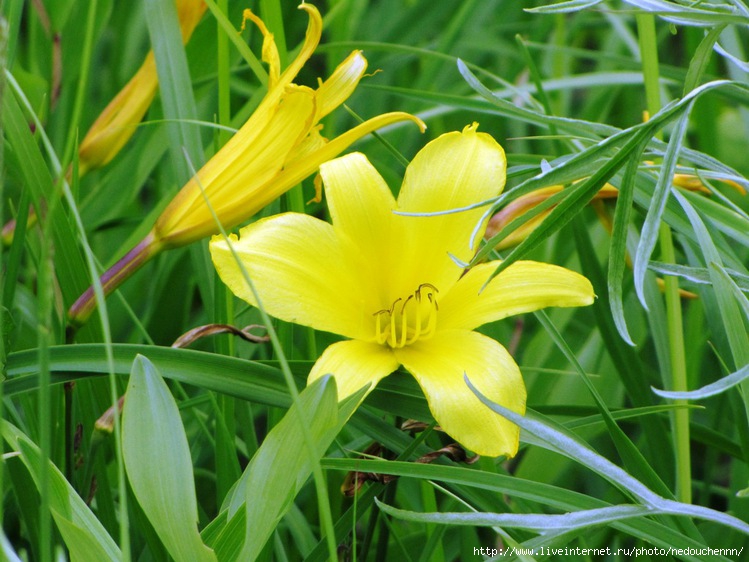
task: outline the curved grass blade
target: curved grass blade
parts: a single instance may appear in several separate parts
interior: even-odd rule
[[[707,520],[736,530],[749,536],[749,524],[731,515],[700,506],[687,504],[664,498],[656,494],[635,478],[567,433],[555,428],[548,422],[542,422],[527,416],[521,416],[487,399],[473,386],[466,375],[465,380],[472,391],[485,405],[518,426],[533,438],[535,443],[549,450],[556,452],[585,466],[613,484],[627,495],[636,499],[649,508],[664,513]]]
[[[604,0],[568,0],[562,2],[531,8],[526,8],[525,11],[531,13],[553,14],[558,13],[568,13],[582,10],[599,4]]]
[[[506,495],[563,511],[576,511],[610,507],[611,504],[590,496],[561,487],[508,475],[493,473],[457,466],[434,465],[409,462],[361,459],[330,459],[322,460],[323,468],[345,471],[355,471],[409,477],[445,483],[451,489],[477,488],[484,494]],[[611,522],[612,527],[656,546],[667,548],[676,544],[697,548],[704,546],[704,541],[698,541],[680,533],[656,521],[644,518]],[[699,556],[699,560],[714,560],[708,556]],[[376,486],[372,486],[363,492],[368,493]]]
[[[651,387],[654,393],[659,396],[664,398],[676,400],[698,400],[718,395],[740,384],[749,377],[749,364],[744,366],[735,372],[722,378],[715,382],[692,391],[667,391],[658,389]]]
[[[648,507],[633,505],[623,505],[552,515],[543,514],[485,513],[466,513],[454,512],[428,513],[402,510],[383,503],[375,499],[377,506],[387,514],[397,518],[409,521],[469,526],[494,526],[512,528],[520,528],[545,535],[550,531],[563,531],[577,530],[637,517],[641,517],[656,514]]]
[[[643,307],[648,310],[644,291],[645,275],[649,261],[658,239],[659,227],[667,201],[673,178],[674,172],[689,120],[689,116],[694,103],[692,100],[688,105],[683,114],[678,118],[670,139],[659,174],[657,182],[641,232],[640,240],[635,254],[633,267],[635,291]]]
[[[698,46],[690,62],[689,68],[684,82],[683,95],[685,95],[697,86],[707,67],[714,46],[725,26],[719,25],[708,31]]]
[[[746,331],[738,305],[732,297],[731,287],[727,280],[720,273],[723,263],[719,252],[706,226],[692,204],[678,191],[674,190],[674,196],[684,210],[694,230],[704,257],[715,294],[732,353],[734,362],[737,367],[749,364],[749,335]]]
[[[609,255],[609,262],[607,283],[608,287],[610,308],[615,325],[622,339],[630,346],[635,346],[629,333],[624,315],[622,284],[626,261],[626,247],[629,225],[631,221],[632,205],[634,198],[635,184],[640,158],[647,144],[645,139],[634,151],[625,171],[622,183],[620,186],[615,209]]]
[[[675,264],[668,264],[660,262],[651,262],[649,268],[657,273],[677,276],[687,281],[698,284],[710,285],[711,281],[707,268],[692,267]],[[721,271],[725,272],[740,292],[749,292],[749,276],[734,270],[730,270],[726,268],[721,268]]]
[[[661,17],[667,21],[681,25],[692,26],[709,26],[732,23],[745,25],[749,23],[749,19],[738,10],[725,4],[704,4],[700,2],[693,3],[689,6],[684,3],[669,2],[661,0],[624,0],[634,7]],[[692,6],[696,4],[706,5],[712,9],[704,9]]]
[[[198,514],[195,486],[189,446],[176,402],[155,366],[144,356],[138,355],[133,364],[122,414],[122,437],[123,457],[128,478],[136,498],[162,542],[176,562],[199,561],[217,561],[215,553],[203,543],[197,528]]]

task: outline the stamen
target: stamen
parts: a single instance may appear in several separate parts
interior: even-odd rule
[[[414,343],[420,339],[431,337],[436,330],[438,304],[435,296],[439,291],[433,284],[423,283],[411,294],[404,299],[400,297],[394,301],[389,309],[383,309],[374,313],[375,319],[375,341],[379,344],[386,344],[392,348],[400,348]],[[424,312],[421,307],[425,305],[424,296],[426,296],[428,310]],[[387,323],[383,325],[385,314]]]
[[[409,302],[413,297],[411,294],[404,302],[401,308],[401,338],[400,345],[397,345],[397,347],[402,347],[409,343],[413,343],[408,340],[407,336],[408,330],[408,317],[406,313],[406,307]]]
[[[383,332],[381,324],[381,318],[382,314],[389,314],[388,310],[383,309],[374,313],[374,315],[376,318],[376,328],[375,326],[376,334],[376,342],[379,344],[384,344],[387,340],[387,335]]]

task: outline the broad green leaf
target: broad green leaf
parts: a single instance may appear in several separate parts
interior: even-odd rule
[[[291,399],[278,369],[256,362],[192,350],[156,346],[116,344],[111,347],[114,357],[114,372],[123,375],[130,373],[134,361],[138,354],[148,354],[150,360],[164,377],[244,399],[287,408]],[[86,373],[100,375],[108,372],[106,348],[103,344],[81,344],[50,347],[50,369],[52,373],[52,382],[61,382],[91,375]],[[38,384],[36,353],[34,349],[10,354],[8,358],[8,377],[4,390],[6,396],[36,388]]]
[[[129,481],[135,496],[169,553],[177,562],[200,561],[215,561],[216,557],[213,551],[202,542],[197,526],[198,517],[195,488],[189,447],[176,402],[155,366],[146,357],[138,355],[134,361],[122,414],[122,437],[123,457]]]
[[[148,354],[149,359],[164,377],[256,403],[288,408],[291,403],[288,388],[276,363],[252,361],[199,351],[166,347],[128,344],[115,344],[111,346],[114,363],[113,369],[116,374],[129,374],[137,354]],[[100,344],[78,344],[49,347],[49,358],[52,383],[60,383],[108,373],[107,346]],[[411,376],[389,376],[380,383],[367,400],[369,404],[401,416],[428,420],[430,415],[422,394]],[[8,380],[4,381],[4,394],[8,396],[30,391],[38,387],[38,365],[36,349],[8,354],[7,367]],[[301,387],[313,363],[308,361],[293,361],[289,364]]]
[[[301,411],[293,404],[282,420],[270,431],[225,503],[228,518],[232,519],[216,542],[217,554],[221,560],[255,560],[280,520],[290,507],[299,490],[309,477],[313,462],[308,453],[299,425],[301,419],[306,419],[318,460],[323,455],[364,396],[364,388],[338,405],[335,381],[332,377],[324,377],[304,389],[299,395]],[[241,552],[237,553],[237,528],[241,523],[245,525],[245,538]],[[238,518],[237,514],[244,507],[246,518]],[[231,549],[227,547],[226,541],[230,541]]]
[[[92,560],[121,560],[120,550],[94,514],[77,493],[56,466],[48,460],[47,475],[49,479],[49,504],[51,513],[70,552],[72,561],[88,562]],[[17,428],[6,421],[2,421],[2,435],[10,447],[20,453],[20,459],[26,467],[39,490],[40,478],[42,458],[39,448],[32,442]]]

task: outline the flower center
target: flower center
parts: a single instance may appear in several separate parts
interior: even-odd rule
[[[413,343],[419,339],[425,339],[431,337],[436,329],[438,306],[436,295],[439,291],[436,287],[428,283],[422,283],[416,291],[405,298],[398,298],[389,309],[380,310],[374,313],[376,323],[375,330],[377,344],[386,344],[392,348],[399,348]]]

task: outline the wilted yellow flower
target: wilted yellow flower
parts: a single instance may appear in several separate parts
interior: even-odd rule
[[[523,195],[512,201],[491,217],[487,227],[484,238],[488,240],[500,232],[509,224],[549,198],[565,189],[561,184],[538,189]],[[553,205],[524,223],[501,240],[495,247],[499,250],[506,249],[522,242],[553,210]],[[699,178],[692,174],[676,173],[673,178],[673,185],[688,190],[710,193]],[[598,201],[618,197],[618,189],[607,182],[595,195],[591,201]],[[719,180],[743,194],[747,193],[741,185],[730,180]]]
[[[459,132],[446,133],[424,147],[409,164],[398,199],[394,198],[386,183],[362,154],[349,154],[321,166],[332,224],[307,215],[287,213],[256,221],[228,241],[215,236],[210,245],[212,259],[222,279],[237,296],[254,305],[258,304],[230,248],[230,243],[252,279],[263,307],[274,317],[348,337],[328,347],[310,370],[309,382],[330,373],[336,378],[339,400],[368,385],[370,389],[402,364],[415,377],[425,394],[433,417],[448,434],[478,454],[513,456],[518,450],[519,427],[487,409],[464,383],[465,374],[484,395],[517,413],[525,413],[526,390],[518,366],[502,344],[473,330],[485,323],[551,306],[566,307],[590,305],[594,298],[592,286],[584,276],[558,266],[530,261],[515,262],[486,284],[499,261],[479,264],[466,272],[456,261],[468,261],[475,252],[471,240],[476,223],[481,220],[482,209],[429,216],[409,216],[393,213],[439,213],[496,197],[504,186],[506,167],[504,151],[490,135],[477,132],[475,124]]]
[[[322,163],[333,158],[361,137],[385,125],[402,120],[411,120],[424,129],[423,122],[407,113],[397,112],[380,115],[359,125],[328,142],[320,134],[319,120],[344,102],[351,94],[364,74],[367,62],[360,51],[353,51],[317,89],[296,85],[292,82],[318,45],[322,30],[322,19],[317,9],[308,3],[298,7],[308,13],[309,21],[305,41],[295,60],[281,73],[278,51],[273,37],[261,20],[249,11],[245,10],[245,18],[253,21],[263,33],[263,60],[269,64],[268,92],[252,116],[218,153],[184,186],[158,218],[153,228],[143,241],[101,277],[105,292],[109,293],[153,256],[164,249],[184,245],[216,233],[218,229],[205,198],[225,228],[230,228],[249,218],[269,203],[318,169]],[[83,323],[94,308],[93,289],[89,288],[69,310],[71,323]]]
[[[488,240],[501,231],[506,226],[517,218],[523,215],[552,196],[563,190],[563,186],[555,185],[535,190],[519,197],[508,204],[490,218],[484,237]],[[552,211],[552,206],[523,224],[500,241],[496,247],[499,251],[516,245],[523,241]],[[618,190],[609,184],[605,184],[593,199],[617,198]]]

